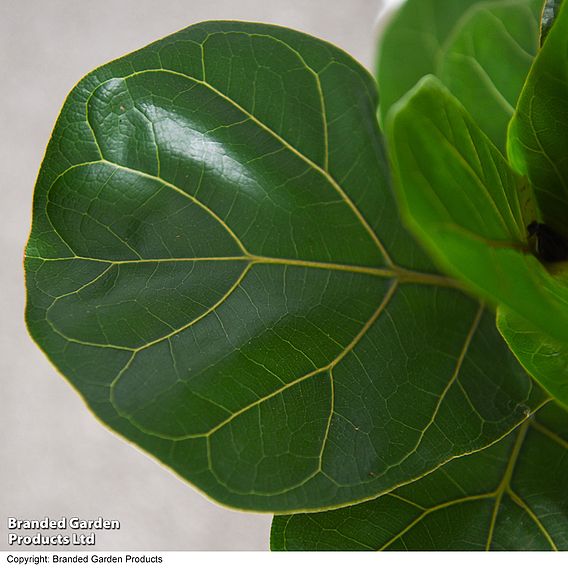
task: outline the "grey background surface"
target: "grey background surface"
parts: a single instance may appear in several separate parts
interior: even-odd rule
[[[271,516],[230,511],[211,502],[153,460],[107,430],[91,414],[74,391],[61,378],[28,336],[23,322],[24,302],[22,255],[30,224],[33,186],[48,138],[66,94],[82,76],[97,66],[198,21],[210,19],[233,19],[271,22],[299,29],[338,44],[369,68],[373,61],[375,23],[382,0],[94,0],[0,0],[0,153],[2,164],[0,241],[2,258],[2,292],[0,296],[0,549],[7,550],[7,517],[34,518],[69,516],[118,519],[123,526],[119,532],[98,532],[97,550],[267,550]]]

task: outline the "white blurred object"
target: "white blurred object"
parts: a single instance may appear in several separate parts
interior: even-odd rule
[[[388,12],[391,12],[396,9],[407,0],[383,0],[381,8],[378,15],[377,20],[380,20],[383,15]]]
[[[386,26],[398,9],[406,0],[383,0],[380,7],[379,11],[377,15],[375,26],[376,30],[377,40],[379,39],[383,32]]]

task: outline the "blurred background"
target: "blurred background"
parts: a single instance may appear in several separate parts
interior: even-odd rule
[[[117,519],[121,522],[121,531],[98,532],[96,550],[268,550],[271,516],[236,512],[215,505],[153,460],[107,430],[92,415],[29,338],[24,323],[23,251],[30,225],[33,186],[50,133],[66,95],[83,75],[100,65],[191,24],[208,19],[230,19],[268,22],[295,28],[337,44],[371,70],[374,57],[377,18],[387,2],[377,0],[169,0],[0,0],[0,153],[2,164],[0,240],[2,259],[2,285],[0,297],[0,549],[7,550],[7,516],[28,519],[68,516]]]

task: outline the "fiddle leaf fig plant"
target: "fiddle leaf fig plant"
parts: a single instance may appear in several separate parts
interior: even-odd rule
[[[565,41],[564,19],[568,20],[568,10],[554,6],[555,22],[528,74],[515,84],[525,86],[510,97],[509,118],[515,116],[510,130],[496,139],[490,105],[484,106],[501,92],[495,79],[479,87],[484,96],[473,98],[457,74],[448,79],[440,70],[447,48],[437,50],[428,66],[404,68],[405,84],[392,63],[398,42],[401,53],[419,52],[424,57],[426,38],[445,30],[459,43],[462,32],[469,34],[464,44],[479,54],[501,37],[522,45],[511,31],[512,22],[505,15],[499,26],[509,34],[486,36],[482,27],[471,27],[471,21],[514,2],[462,2],[462,15],[442,10],[442,2],[415,2],[409,0],[392,22],[382,41],[379,60],[379,89],[399,89],[381,108],[403,219],[440,266],[493,305],[498,305],[498,327],[522,365],[562,404],[568,404],[568,378],[566,324],[566,245],[568,210],[558,203],[546,213],[548,199],[562,200],[562,185],[535,187],[535,176],[558,175],[564,165],[558,153],[566,137],[561,110],[555,115],[549,101],[563,101]],[[567,483],[568,413],[561,405],[549,405],[498,443],[486,449],[452,461],[432,473],[367,502],[328,512],[275,517],[270,544],[274,550],[320,549],[389,550],[568,550],[568,499],[565,489]],[[530,35],[534,50],[551,25],[551,3],[547,3],[541,36],[536,25]],[[549,84],[535,103],[534,83],[539,81]],[[424,9],[438,24],[415,17]],[[542,137],[548,140],[554,158],[548,157]],[[524,3],[532,18],[536,4]],[[504,63],[493,54],[493,69]],[[478,74],[483,65],[473,63]],[[508,147],[511,162],[503,154]]]
[[[35,188],[32,231],[26,250],[27,322],[32,337],[101,421],[221,504],[240,509],[276,513],[272,536],[273,549],[350,548],[567,548],[568,504],[563,489],[566,479],[568,381],[562,355],[568,344],[568,311],[561,262],[546,255],[562,249],[565,236],[560,221],[549,226],[531,173],[519,169],[525,146],[521,134],[511,166],[505,157],[508,124],[528,73],[530,83],[545,48],[537,57],[541,3],[534,0],[459,1],[446,11],[436,0],[409,0],[385,34],[377,82],[347,54],[320,39],[273,25],[218,21],[194,25],[92,71],[69,94],[52,134]],[[544,45],[549,45],[568,10],[563,10]],[[432,530],[442,517],[453,530]],[[526,156],[540,176],[539,156]],[[526,85],[514,120],[520,120]],[[428,19],[416,18],[428,3]],[[379,127],[378,108],[387,138]]]

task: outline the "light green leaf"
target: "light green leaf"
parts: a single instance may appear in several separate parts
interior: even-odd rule
[[[384,122],[391,107],[425,75],[434,74],[445,84],[470,112],[480,127],[500,149],[505,150],[507,127],[538,46],[539,18],[543,0],[497,0],[489,1],[461,0],[449,2],[442,0],[408,0],[388,27],[379,47],[378,78],[381,95],[380,111]]]
[[[551,406],[542,410],[535,420],[530,419],[505,439],[485,450],[449,463],[428,476],[370,502],[325,513],[275,517],[272,528],[271,545],[273,550],[562,550],[568,550],[568,468],[568,415],[557,407]]]
[[[538,46],[538,21],[542,0],[527,1],[523,0],[515,1],[505,0],[500,2],[484,2],[477,4],[448,44],[438,64],[437,75],[470,113],[477,124],[500,150],[505,152],[508,126]]]
[[[460,0],[449,2],[442,0],[406,0],[389,24],[381,38],[378,51],[377,74],[381,97],[380,104],[380,112],[384,122],[391,107],[415,85],[423,76],[437,73],[437,65],[443,51],[444,43],[451,39],[461,20],[471,7],[479,3],[479,0]]]
[[[525,228],[529,221],[530,210],[520,200],[522,180],[515,175],[501,155],[477,127],[465,110],[435,78],[427,78],[394,109],[388,127],[391,153],[399,182],[397,187],[405,217],[415,233],[429,248],[446,270],[469,284],[475,291],[495,304],[501,304],[520,315],[538,329],[559,341],[568,342],[568,288],[562,280],[555,277],[531,252]]]
[[[436,75],[469,112],[476,124],[502,151],[505,147],[507,127],[538,44],[538,19],[542,10],[542,1],[526,2],[445,2],[409,0],[390,26],[382,43],[378,72],[379,83],[384,96],[380,107],[384,117],[394,101],[400,98],[424,74],[429,72]],[[539,217],[532,186],[518,179],[504,183],[508,192],[498,205],[507,223],[508,202],[516,209],[517,227],[494,233],[517,248],[529,249],[525,228]],[[486,256],[495,254],[480,243],[469,243],[468,248],[458,248],[466,242],[461,238],[456,246],[442,231],[438,237],[436,247],[453,246],[453,255],[459,257],[456,264],[450,263],[453,269],[469,263],[468,253],[481,247],[479,253],[486,258],[479,261],[493,263],[494,280],[486,280],[487,273],[476,273],[478,263],[474,262],[467,266],[466,280],[483,287],[476,292],[488,294],[490,300],[498,302],[509,296],[508,285],[496,271],[501,259],[493,261]],[[536,282],[525,266],[515,268],[525,274],[518,283],[519,295],[511,301],[518,306],[524,302],[523,294],[528,293],[534,314],[541,309],[541,301],[535,301],[535,283],[541,282],[561,298],[566,298],[568,292],[537,265]],[[565,374],[551,373],[552,367],[545,365],[538,370],[525,349],[515,353],[526,368],[553,392],[564,394],[568,378]],[[444,159],[440,157],[436,163],[441,175],[436,178],[437,197],[445,208],[455,206],[460,194],[459,185],[454,179],[446,194],[438,186],[444,183]],[[471,194],[478,198],[464,215],[478,220],[485,214],[481,196],[472,188]],[[490,176],[484,181],[490,194],[500,193],[501,175]],[[432,155],[432,142],[423,135],[415,146],[417,152]],[[560,4],[549,2],[544,11],[544,26],[549,25]],[[532,338],[538,343],[559,343],[546,335]],[[486,167],[493,171],[492,160],[498,160],[502,171],[506,168],[501,158],[492,157]],[[511,335],[506,337],[512,350],[518,344]],[[424,230],[418,229],[426,240],[432,240],[428,229]],[[546,308],[539,319],[545,320],[553,311]],[[562,299],[554,304],[565,312]],[[464,152],[471,151],[467,140],[463,145]],[[445,118],[440,110],[437,118],[443,122]],[[475,238],[479,227],[472,232]],[[493,243],[502,248],[504,243]],[[502,258],[506,251],[499,251]],[[534,265],[534,258],[528,263]]]
[[[564,3],[554,25],[536,59],[520,98],[516,114],[510,126],[508,148],[509,156],[514,167],[529,178],[532,183],[541,214],[541,220],[568,238],[568,161],[566,157],[568,153],[568,115],[566,111],[566,103],[568,99],[568,60],[566,56],[568,49],[568,4]]]
[[[506,308],[500,307],[497,313],[497,323],[499,330],[513,352],[529,374],[538,380],[556,399],[568,406],[568,344],[554,340],[536,330],[528,322]]]
[[[72,91],[57,122],[36,186],[32,232],[26,254],[28,297],[26,318],[33,337],[102,421],[217,500],[238,508],[279,511],[327,508],[366,499],[422,475],[450,459],[489,445],[514,427],[546,398],[518,365],[497,332],[493,318],[436,271],[401,226],[390,190],[382,139],[376,123],[377,98],[373,79],[347,55],[329,44],[283,28],[257,24],[214,22],[193,26],[92,72]]]

